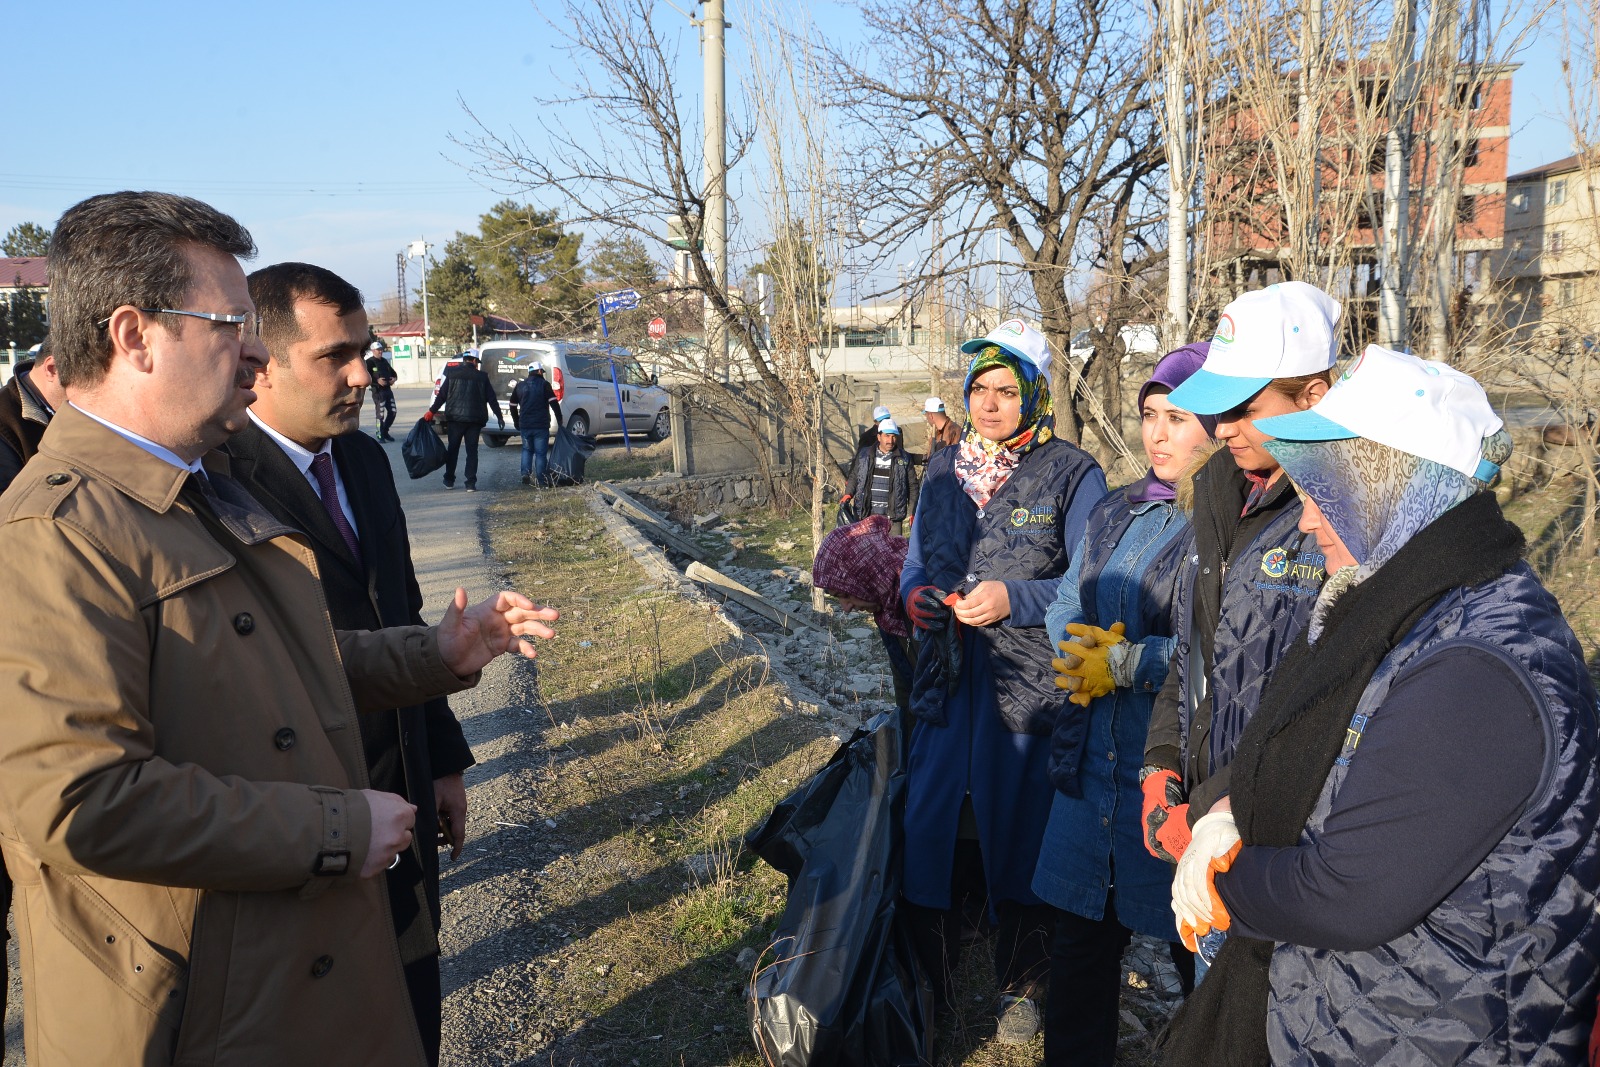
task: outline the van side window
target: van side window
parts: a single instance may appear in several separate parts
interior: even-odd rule
[[[568,372],[572,377],[589,380],[597,380],[608,379],[609,375],[602,375],[596,365],[598,361],[589,356],[569,352],[566,356]]]

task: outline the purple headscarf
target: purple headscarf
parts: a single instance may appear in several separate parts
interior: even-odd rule
[[[1159,361],[1138,394],[1138,408],[1142,414],[1143,403],[1152,388],[1158,385],[1166,387],[1168,392],[1174,390],[1200,368],[1209,351],[1210,341],[1202,341],[1188,344],[1170,352]],[[1129,488],[1128,499],[1131,503],[1173,500],[1175,493],[1173,485],[1158,478],[1151,469],[1146,475]],[[1215,438],[1217,418],[1213,415],[1195,415],[1209,437]]]

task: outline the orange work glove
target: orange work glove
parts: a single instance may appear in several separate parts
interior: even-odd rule
[[[1141,777],[1143,798],[1141,814],[1146,848],[1155,858],[1176,864],[1190,843],[1190,834],[1187,817],[1189,807],[1184,801],[1182,781],[1177,773],[1165,768],[1147,767]]]

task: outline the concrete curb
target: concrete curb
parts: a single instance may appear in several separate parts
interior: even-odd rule
[[[788,670],[781,660],[771,655],[760,635],[747,631],[701,590],[697,584],[673,567],[661,550],[642,535],[634,525],[607,505],[597,490],[591,488],[584,491],[586,504],[620,546],[629,552],[651,578],[697,604],[702,604],[727,627],[746,653],[762,656],[769,672],[784,690],[782,701],[785,710],[837,723],[848,731],[858,724],[855,719],[827,702]]]

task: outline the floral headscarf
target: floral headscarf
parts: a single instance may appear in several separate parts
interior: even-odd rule
[[[1486,488],[1487,484],[1444,465],[1360,437],[1347,439],[1307,442],[1272,440],[1263,445],[1301,492],[1312,499],[1357,562],[1329,576],[1314,607],[1308,635],[1313,644],[1320,636],[1325,616],[1338,596],[1376,572],[1411,538],[1450,509]],[[1511,437],[1503,429],[1483,439],[1483,458],[1501,465],[1511,454]]]
[[[1053,438],[1053,405],[1048,380],[1033,364],[996,345],[989,345],[980,350],[972,361],[963,389],[969,416],[955,462],[955,472],[965,492],[980,507],[984,507],[1010,476],[1027,452]],[[976,377],[996,367],[1003,367],[1011,371],[1019,387],[1022,402],[1018,427],[1011,437],[999,443],[984,438],[970,417],[970,389]]]
[[[861,521],[837,528],[829,533],[819,546],[813,566],[813,584],[828,593],[847,596],[878,605],[874,618],[880,630],[902,638],[910,634],[899,595],[900,576],[909,547],[908,539],[892,535],[890,519],[883,515],[873,515]]]

